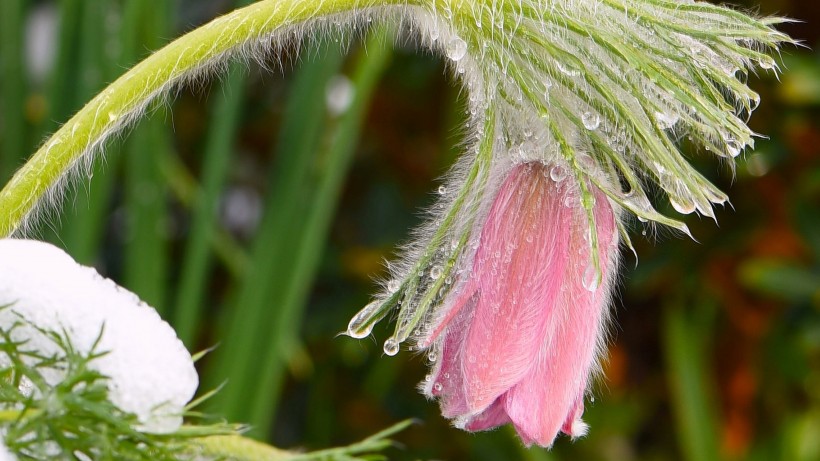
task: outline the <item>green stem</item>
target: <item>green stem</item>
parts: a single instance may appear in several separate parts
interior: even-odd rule
[[[312,19],[377,6],[405,5],[407,0],[264,0],[221,17],[179,38],[143,61],[113,83],[82,109],[55,133],[14,176],[0,193],[0,237],[9,235],[19,229],[40,200],[59,183],[62,177],[83,157],[104,144],[106,140],[139,116],[151,101],[177,83],[215,67],[243,46],[259,43],[274,33],[290,26],[298,31],[301,24]]]

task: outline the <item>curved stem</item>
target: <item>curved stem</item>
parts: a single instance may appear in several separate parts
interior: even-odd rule
[[[180,81],[199,76],[213,68],[244,47],[264,44],[263,40],[282,30],[301,32],[305,22],[325,16],[373,7],[406,5],[408,0],[264,0],[244,8],[236,10],[186,34],[155,53],[134,67],[99,94],[46,141],[0,192],[0,237],[8,236],[20,228],[27,217],[42,199],[50,193],[58,193],[57,186],[65,175],[80,161],[90,162],[91,154],[120,130],[139,117],[152,101]]]

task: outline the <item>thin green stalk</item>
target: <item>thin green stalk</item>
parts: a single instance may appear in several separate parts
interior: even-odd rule
[[[222,84],[223,97],[213,106],[202,167],[202,186],[192,209],[192,222],[190,232],[185,244],[185,251],[173,314],[173,324],[179,337],[188,347],[192,347],[200,320],[207,279],[211,266],[211,244],[216,234],[219,200],[219,196],[227,180],[232,143],[238,130],[244,92],[245,79],[241,72],[241,66],[232,64]],[[237,6],[247,5],[248,0],[239,0]]]
[[[162,161],[161,169],[172,194],[184,207],[195,208],[194,203],[199,199],[199,195],[202,188],[191,173],[177,156],[166,156]],[[214,229],[210,243],[212,249],[230,275],[235,279],[241,278],[249,266],[249,257],[244,248],[229,234],[223,229]]]
[[[2,123],[0,127],[0,181],[5,181],[10,177],[23,155],[26,148],[26,127],[24,113],[24,99],[27,92],[22,53],[23,17],[27,0],[4,0],[0,5],[0,76],[0,119]]]
[[[287,272],[289,281],[282,295],[272,334],[264,335],[262,368],[251,399],[253,403],[250,423],[261,434],[267,433],[272,423],[280,390],[284,379],[284,352],[292,350],[301,326],[304,309],[324,248],[331,221],[335,213],[344,179],[348,172],[370,100],[377,83],[392,55],[388,29],[383,27],[372,32],[365,43],[366,54],[362,53],[353,70],[351,81],[354,95],[350,106],[338,120],[331,120],[331,125],[323,147],[314,161],[314,168],[321,172],[314,185],[315,191],[300,237],[293,246],[294,264]]]
[[[222,85],[223,97],[217,101],[212,111],[202,169],[202,183],[192,208],[193,217],[189,236],[186,242],[172,322],[180,339],[189,347],[194,345],[195,336],[201,319],[202,305],[207,288],[206,283],[211,266],[211,247],[216,231],[218,213],[219,197],[227,178],[232,151],[232,144],[237,133],[244,92],[245,79],[239,66],[232,65]]]
[[[69,202],[74,204],[73,215],[69,215],[61,230],[61,239],[69,253],[79,262],[86,264],[92,264],[96,262],[102,236],[103,223],[107,213],[115,170],[114,165],[102,165],[98,163],[91,167],[91,175],[86,185],[76,188],[75,195]],[[93,97],[115,74],[116,69],[105,45],[115,39],[109,28],[99,26],[106,23],[112,4],[105,2],[87,2],[82,5],[81,32],[78,67],[82,70],[77,81],[72,106]]]
[[[124,250],[123,285],[130,289],[163,314],[166,300],[168,264],[167,233],[167,188],[161,168],[163,158],[171,151],[170,135],[164,122],[165,114],[164,108],[159,108],[148,120],[138,126],[126,145],[125,159],[125,205],[127,236]],[[154,3],[137,0],[141,13],[138,44],[145,49],[154,49],[160,46],[170,27],[173,2]]]
[[[82,24],[81,23],[83,4],[80,0],[61,0],[59,6],[59,35],[57,55],[54,69],[49,79],[47,116],[43,120],[40,130],[44,133],[57,128],[60,120],[63,120],[83,102],[75,97],[75,86],[78,80],[77,72],[79,68],[76,64],[79,59]]]
[[[667,307],[664,324],[663,334],[672,404],[677,421],[679,442],[686,459],[692,461],[720,460],[718,448],[717,421],[711,401],[708,383],[708,354],[703,339],[710,336],[702,325],[698,325],[682,307]]]
[[[317,54],[322,58],[306,61],[298,72],[291,89],[276,150],[277,160],[271,168],[270,190],[266,199],[266,207],[257,237],[252,246],[252,261],[240,288],[225,331],[220,335],[225,341],[214,354],[215,365],[212,369],[212,386],[225,380],[229,383],[213,400],[221,413],[231,420],[244,421],[249,420],[252,403],[247,398],[252,394],[259,372],[259,348],[269,343],[263,339],[272,335],[270,330],[282,308],[278,301],[287,288],[288,273],[296,257],[294,248],[303,230],[306,210],[310,209],[312,194],[306,185],[313,184],[312,169],[321,136],[325,114],[325,89],[331,76],[339,72],[343,56],[338,46],[331,47],[327,42]],[[282,354],[278,348],[275,354]]]

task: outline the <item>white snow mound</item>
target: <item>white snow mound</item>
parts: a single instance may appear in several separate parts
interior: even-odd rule
[[[91,362],[90,366],[109,378],[108,384],[111,401],[121,409],[138,416],[143,432],[172,433],[181,425],[183,408],[191,400],[198,386],[198,378],[191,356],[173,330],[152,307],[143,302],[134,294],[98,274],[95,269],[79,265],[61,249],[40,241],[17,239],[0,239],[0,306],[11,305],[0,311],[0,328],[7,329],[21,317],[40,328],[58,332],[65,331],[77,351],[88,352],[102,332],[102,336],[96,350],[107,354]],[[25,347],[48,354],[57,352],[56,346],[28,325],[14,329],[13,340],[29,340]],[[63,379],[60,370],[54,370],[45,375],[51,385]]]

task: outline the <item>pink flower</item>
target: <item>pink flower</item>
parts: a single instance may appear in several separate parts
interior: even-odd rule
[[[443,415],[454,420],[456,425],[470,431],[482,431],[512,422],[524,443],[551,446],[559,431],[574,437],[586,435],[587,426],[581,419],[584,398],[602,346],[611,282],[617,257],[618,236],[615,213],[605,195],[592,186],[594,227],[600,261],[599,270],[595,266],[588,215],[581,204],[579,184],[560,166],[531,162],[514,166],[504,180],[480,229],[480,239],[472,261],[472,270],[465,271],[445,301],[429,335],[421,340],[421,347],[430,347],[439,358],[423,390],[426,395],[439,399]]]

